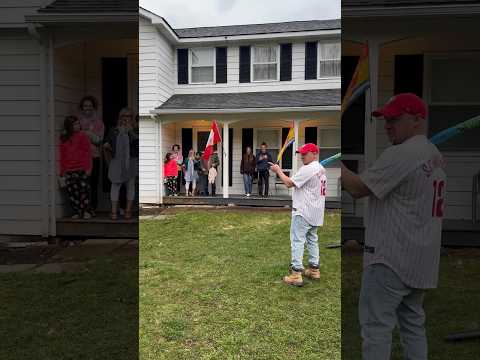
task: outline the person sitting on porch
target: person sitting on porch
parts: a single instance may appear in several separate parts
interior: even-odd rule
[[[166,188],[166,192],[167,196],[176,196],[177,194],[176,186],[178,173],[177,170],[177,163],[175,159],[173,154],[169,152],[166,155],[164,162],[163,174],[165,179]]]
[[[278,164],[270,163],[272,171],[276,173],[284,184],[289,188],[293,188],[292,201],[292,217],[290,234],[291,240],[291,273],[283,278],[283,282],[289,285],[299,286],[303,286],[302,272],[304,271],[303,263],[304,247],[306,242],[309,255],[309,267],[303,274],[314,281],[320,278],[319,265],[319,251],[317,230],[318,226],[323,226],[327,180],[325,168],[319,163],[318,159],[319,149],[315,144],[307,143],[298,149],[297,153],[301,154],[303,165],[291,179],[285,175]]]
[[[252,148],[247,146],[245,155],[243,154],[240,166],[240,172],[243,176],[245,195],[247,197],[251,196],[253,183],[253,176],[255,172],[256,165],[256,161],[255,157],[252,152]]]
[[[215,149],[209,160],[208,165],[209,170],[208,177],[208,182],[211,186],[211,196],[215,196],[216,194],[216,178],[218,174],[218,167],[220,164],[220,162],[217,149],[216,151]]]
[[[87,220],[91,217],[90,198],[90,185],[88,177],[92,170],[92,159],[90,141],[87,135],[81,131],[81,127],[79,119],[74,116],[67,116],[64,121],[64,128],[60,140],[59,152],[60,166],[60,182],[61,186],[66,188],[69,200],[74,212],[73,219],[78,219],[82,217]]]
[[[99,117],[97,113],[98,106],[98,102],[96,98],[92,96],[85,96],[80,101],[79,106],[80,112],[78,116],[80,122],[81,128],[89,138],[91,143],[92,165],[92,171],[89,179],[91,192],[90,197],[90,203],[92,212],[92,216],[95,216],[95,211],[98,204],[98,186],[100,174],[101,151],[100,147],[103,141],[105,128],[103,122]]]
[[[190,149],[188,155],[184,162],[182,166],[184,171],[184,178],[186,183],[185,188],[185,196],[194,195],[198,178],[198,175],[196,170],[197,160],[195,159],[195,155],[194,150]],[[192,190],[190,192],[190,185],[192,186]]]
[[[183,154],[182,156],[180,145],[176,144],[172,145],[173,156],[176,161],[177,165],[177,173],[176,182],[177,180],[176,189],[176,194],[178,195],[180,191],[182,183],[183,178],[182,173],[183,175],[182,166],[184,160],[183,159]]]
[[[258,173],[258,189],[260,197],[268,197],[269,187],[269,174],[270,164],[273,160],[270,154],[267,150],[268,145],[264,141],[261,145],[261,149],[259,154],[257,156],[256,161],[256,165]]]
[[[125,219],[130,219],[132,216],[133,201],[135,197],[135,183],[138,170],[138,135],[135,133],[133,123],[133,113],[129,108],[125,108],[120,111],[117,126],[107,135],[104,146],[106,157],[111,159],[109,164],[108,175],[111,182],[111,195],[112,209],[111,216],[112,220],[117,220],[119,194],[122,184],[126,184],[127,192],[127,205],[125,213]]]

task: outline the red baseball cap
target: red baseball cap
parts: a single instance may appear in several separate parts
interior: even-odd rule
[[[307,143],[300,147],[296,152],[301,154],[305,154],[309,152],[313,152],[311,153],[317,154],[320,152],[318,147],[315,144],[311,143]]]
[[[396,118],[404,114],[417,115],[424,119],[426,118],[428,112],[427,107],[425,103],[421,98],[416,95],[412,93],[403,93],[394,96],[381,108],[372,112],[373,117]]]

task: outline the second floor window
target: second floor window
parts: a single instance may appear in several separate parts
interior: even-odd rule
[[[320,78],[337,77],[341,77],[341,46],[340,42],[319,42],[318,49],[318,57],[319,61],[318,76]]]
[[[190,49],[190,75],[191,83],[211,83],[215,81],[214,77],[215,69],[215,48],[199,48],[197,49]]]
[[[263,81],[278,80],[278,73],[279,67],[278,62],[279,58],[277,45],[269,45],[267,46],[256,46],[252,47],[253,52],[252,67],[252,81]]]

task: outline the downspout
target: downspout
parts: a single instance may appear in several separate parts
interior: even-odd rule
[[[55,133],[56,135],[55,114],[55,83],[54,62],[55,64],[54,38],[53,34],[50,34],[49,39],[49,86],[50,84],[49,93],[50,100],[49,103],[49,138],[50,174],[50,236],[56,236],[56,211],[57,171],[57,159],[56,155],[57,151],[56,140]]]
[[[45,238],[49,236],[49,224],[50,220],[49,205],[49,162],[48,164],[49,150],[48,121],[48,48],[44,38],[39,33],[37,27],[33,24],[28,24],[28,30],[31,36],[37,40],[40,45],[40,95],[41,93],[40,102],[40,148],[41,170],[40,179],[41,185],[40,189],[41,193],[41,236]]]

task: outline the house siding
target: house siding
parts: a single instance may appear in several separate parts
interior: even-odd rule
[[[41,182],[42,165],[41,160],[41,108],[40,45],[24,30],[0,30],[0,233],[11,234],[40,235],[42,231]],[[0,12],[4,16],[3,7]]]
[[[35,14],[38,9],[52,2],[51,0],[2,0],[0,3],[0,28],[26,27],[25,18],[23,18],[27,15],[31,15]]]

